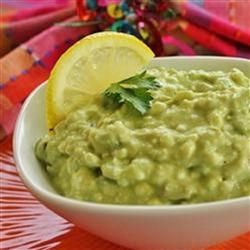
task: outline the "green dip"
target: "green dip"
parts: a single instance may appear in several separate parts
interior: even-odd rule
[[[221,71],[207,72],[202,70],[178,71],[174,69],[154,68],[147,71],[151,75],[156,76],[161,85],[158,89],[152,91],[153,100],[149,112],[142,115],[128,105],[123,105],[117,108],[110,108],[103,100],[101,96],[94,98],[92,104],[80,108],[69,114],[66,119],[57,125],[52,135],[47,135],[38,141],[35,147],[35,153],[38,159],[42,162],[55,189],[64,196],[81,200],[103,203],[126,204],[187,204],[221,200],[250,195],[250,114],[249,110],[250,98],[250,79],[237,69],[227,73]]]

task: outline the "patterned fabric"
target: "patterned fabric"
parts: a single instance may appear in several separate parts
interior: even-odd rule
[[[63,20],[74,20],[75,10],[70,1],[62,1],[64,4],[55,5],[56,1],[47,0],[48,6],[41,5],[41,1],[28,1],[12,0],[7,2],[9,7],[1,6],[5,15],[1,16],[0,31],[0,53],[3,54],[13,48],[11,52],[4,56],[0,60],[0,67],[1,71],[0,78],[0,139],[2,139],[12,132],[18,112],[21,106],[21,104],[31,91],[48,78],[49,73],[54,64],[64,51],[75,42],[86,35],[95,31],[95,27],[70,28],[53,25],[55,22],[59,22]],[[34,8],[23,9],[16,12],[15,8],[31,6],[34,4]],[[19,5],[22,1],[23,5]]]
[[[250,58],[250,19],[248,15],[250,8],[250,0],[242,1],[234,1],[228,0],[212,1],[192,0],[190,1],[175,1],[175,8],[180,12],[182,17],[179,21],[179,26],[185,34],[201,45],[219,54],[227,56],[236,56]],[[239,8],[239,3],[244,3],[245,9]],[[240,15],[235,16],[235,11],[241,10]],[[241,15],[240,19],[236,18]],[[246,20],[243,23],[242,20]],[[204,6],[204,8],[200,7]]]

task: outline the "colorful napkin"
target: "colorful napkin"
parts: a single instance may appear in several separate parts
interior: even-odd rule
[[[250,19],[247,14],[250,9],[250,1],[231,1],[227,0],[213,1],[208,1],[194,0],[192,1],[175,1],[174,3],[175,7],[180,13],[182,17],[179,21],[179,26],[184,33],[199,44],[220,55],[231,56],[236,56],[250,58],[250,52],[249,48],[250,44]],[[245,12],[243,9],[245,7]]]
[[[72,20],[76,19],[75,14],[75,9],[70,2],[56,5],[51,1],[44,1],[50,4],[46,5],[38,5],[37,2],[41,3],[43,1],[22,1],[14,0],[10,2],[5,1],[14,5],[9,6],[18,8],[21,1],[26,6],[30,8],[17,11],[14,8],[8,11],[5,15],[1,16],[2,23],[0,23],[1,51],[1,55],[12,49],[11,51],[0,59],[0,67],[1,71],[0,78],[0,140],[4,138],[13,131],[14,124],[22,103],[32,90],[48,78],[50,71],[54,64],[63,52],[75,42],[86,35],[95,31],[95,27],[91,26],[78,28],[61,27],[53,24],[65,20]],[[34,4],[34,8],[30,7]]]

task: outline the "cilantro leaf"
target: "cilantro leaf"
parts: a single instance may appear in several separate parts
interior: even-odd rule
[[[150,102],[153,98],[148,90],[154,89],[160,87],[159,83],[157,82],[155,77],[146,74],[146,71],[121,81],[116,83],[111,84],[111,85],[104,93],[105,96],[112,99],[116,103],[129,103],[134,108],[142,114],[144,114],[149,110],[150,106]]]

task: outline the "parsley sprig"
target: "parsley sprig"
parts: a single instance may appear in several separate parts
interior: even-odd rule
[[[145,71],[141,73],[121,81],[116,83],[111,84],[111,85],[104,93],[106,97],[111,98],[113,102],[121,104],[126,103],[130,104],[134,108],[142,114],[145,114],[149,110],[150,106],[150,102],[153,98],[149,90],[154,89],[160,87],[160,84],[157,82],[155,77],[148,75]]]

